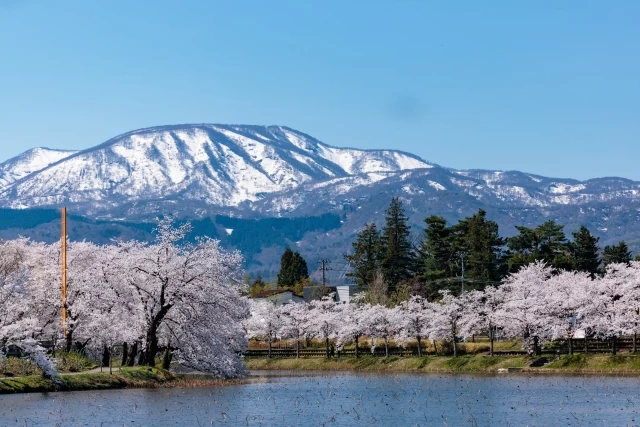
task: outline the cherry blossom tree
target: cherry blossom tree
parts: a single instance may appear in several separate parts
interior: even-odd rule
[[[484,291],[478,291],[474,290],[469,292],[465,295],[465,309],[460,323],[461,333],[465,336],[487,333],[490,343],[490,355],[494,356],[494,344],[499,321],[499,315],[504,299],[504,293],[501,287],[488,286]]]
[[[300,341],[306,334],[310,326],[310,314],[311,312],[306,304],[285,304],[279,310],[282,315],[282,325],[280,329],[282,332],[283,337],[295,339],[296,344],[296,358],[300,359]]]
[[[594,291],[590,298],[590,303],[585,309],[587,316],[585,324],[588,327],[601,337],[610,340],[613,355],[617,354],[617,338],[621,335],[632,331],[628,321],[628,306],[622,294],[625,288],[625,283],[629,280],[627,273],[626,266],[615,264],[610,264],[607,268],[605,276],[594,281]]]
[[[354,343],[355,357],[359,358],[359,340],[367,331],[366,318],[365,314],[370,306],[362,303],[363,298],[353,300],[346,304],[338,306],[336,319],[337,325],[337,347],[342,350],[346,341],[353,340]]]
[[[35,365],[39,367],[45,377],[54,380],[57,373],[55,365],[46,353],[45,349],[34,339],[41,334],[43,329],[43,324],[38,317],[41,294],[42,288],[38,287],[32,279],[33,268],[29,261],[32,248],[44,246],[33,244],[26,239],[19,239],[12,241],[0,242],[0,342],[2,349],[11,346],[18,347]]]
[[[383,340],[385,349],[385,357],[389,357],[389,340],[394,337],[400,334],[403,326],[402,315],[397,308],[388,308],[382,305],[374,305],[368,307],[363,313],[365,317],[364,323],[366,326],[367,334],[373,338],[372,352],[374,350],[378,339]]]
[[[326,358],[330,359],[329,340],[335,337],[338,329],[336,304],[334,300],[334,294],[329,295],[324,297],[320,300],[316,300],[309,303],[310,309],[312,312],[309,318],[308,325],[309,325],[308,330],[316,336],[324,340],[326,353]]]
[[[441,300],[430,304],[433,315],[432,321],[429,330],[429,335],[432,340],[441,339],[452,343],[453,347],[453,353],[454,357],[458,357],[457,335],[459,327],[464,311],[464,306],[463,297],[457,297],[453,295],[448,291],[440,291],[442,296]]]
[[[174,350],[177,360],[186,366],[224,376],[240,376],[243,370],[240,355],[246,346],[246,340],[242,331],[242,322],[248,315],[248,303],[242,295],[245,287],[241,281],[241,255],[237,252],[225,252],[220,247],[219,240],[202,239],[193,244],[185,242],[185,238],[192,228],[188,223],[178,227],[173,226],[173,218],[169,217],[159,221],[156,242],[152,244],[137,242],[120,243],[114,261],[118,268],[108,283],[122,283],[133,296],[134,309],[142,319],[138,324],[144,326],[140,333],[144,341],[143,364],[154,365],[156,356],[160,350]]]
[[[504,302],[497,314],[499,325],[507,335],[516,338],[524,338],[525,349],[530,353],[540,355],[542,343],[550,338],[550,327],[543,308],[543,290],[552,274],[552,269],[541,262],[536,262],[523,267],[517,272],[509,276],[501,287],[504,292]]]
[[[25,305],[28,298],[28,291],[26,287],[26,283],[29,277],[29,272],[24,264],[25,252],[25,241],[6,242],[0,242],[0,338],[4,347],[8,341],[16,334],[19,329],[25,329],[26,318],[29,314]]]
[[[610,267],[608,271],[608,276],[614,275],[622,278],[620,291],[622,295],[618,304],[624,306],[624,311],[622,315],[625,327],[632,335],[633,340],[632,349],[633,354],[637,352],[637,336],[640,329],[640,262],[634,261],[627,264],[615,264]]]
[[[417,342],[418,357],[422,357],[422,339],[428,336],[433,316],[430,305],[425,299],[420,296],[413,296],[407,301],[402,302],[398,307],[400,318],[402,323],[401,328],[401,338],[405,340],[409,338],[415,338]]]
[[[245,328],[247,332],[247,336],[251,338],[266,339],[268,343],[268,357],[271,358],[272,354],[272,344],[276,339],[283,327],[284,321],[281,308],[269,302],[257,302],[252,300],[250,304],[250,309],[251,315],[245,322]],[[302,327],[307,328],[306,324]]]
[[[544,321],[548,324],[553,338],[561,338],[567,341],[569,354],[573,354],[573,340],[578,330],[582,327],[583,321],[588,312],[584,309],[591,299],[590,291],[593,283],[589,273],[562,271],[560,273],[552,276],[542,284],[540,306]]]

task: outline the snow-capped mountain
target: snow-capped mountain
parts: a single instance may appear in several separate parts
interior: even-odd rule
[[[137,130],[121,135],[93,148],[78,152],[37,149],[25,153],[0,165],[0,208],[68,207],[75,213],[94,219],[137,221],[150,221],[162,214],[171,213],[190,218],[212,217],[218,214],[242,218],[304,217],[330,213],[339,215],[340,227],[331,231],[309,232],[296,241],[273,242],[274,248],[262,252],[258,263],[266,270],[277,262],[279,248],[286,244],[297,246],[303,255],[336,258],[348,250],[354,234],[365,224],[372,221],[380,222],[392,196],[401,196],[416,233],[420,233],[424,218],[430,215],[441,215],[451,222],[473,214],[481,207],[499,224],[501,234],[506,236],[515,234],[515,225],[535,226],[551,218],[565,225],[568,233],[584,224],[600,237],[602,246],[625,238],[632,250],[640,249],[640,183],[621,178],[602,178],[582,181],[544,177],[516,171],[456,170],[429,163],[414,155],[392,150],[363,150],[333,147],[288,127],[201,124],[168,126]],[[91,226],[93,235],[112,237],[116,231],[104,231],[97,222]],[[120,221],[119,236],[137,235],[138,228],[122,233],[128,223]],[[35,236],[57,236],[45,225]],[[221,235],[229,233],[228,227],[220,226]],[[24,231],[13,230],[11,236]]]
[[[77,153],[74,151],[54,150],[46,148],[36,148],[27,151],[20,155],[1,164],[0,165],[0,191],[4,189],[19,180],[33,173],[41,170],[52,164]]]
[[[117,207],[125,203],[148,200],[179,200],[196,201],[210,206],[235,207],[260,200],[266,195],[294,189],[305,183],[366,173],[389,172],[432,167],[416,156],[392,150],[359,150],[333,147],[322,143],[307,135],[286,127],[203,125],[168,126],[138,130],[119,136],[96,147],[73,154],[54,164],[41,163],[40,170],[31,170],[27,173],[12,175],[13,181],[4,186],[2,193],[2,205],[10,207],[56,206],[62,204],[96,204],[104,209]]]

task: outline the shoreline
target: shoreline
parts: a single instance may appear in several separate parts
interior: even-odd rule
[[[240,384],[244,380],[226,380],[216,379],[207,375],[181,374],[174,374],[158,368],[138,367],[134,368],[127,368],[122,370],[114,369],[112,375],[108,372],[96,373],[97,372],[85,373],[60,374],[57,378],[62,382],[58,384],[41,376],[10,377],[0,379],[0,395],[26,393],[35,393],[126,389],[140,389],[192,387],[224,386]]]
[[[245,364],[250,371],[292,371],[363,372],[429,373],[454,374],[543,374],[566,375],[613,375],[640,376],[640,355],[628,354],[621,354],[614,356],[606,354],[575,354],[549,358],[550,362],[541,367],[530,367],[529,364],[535,359],[524,356],[494,356],[480,355],[452,357],[446,356],[405,357],[393,356],[389,358],[365,355],[357,359],[353,357],[344,357],[340,359],[330,359],[311,357],[297,359],[283,358],[245,358]]]
[[[245,366],[250,372],[247,379],[228,380],[218,379],[202,374],[176,374],[157,368],[142,367],[114,369],[113,374],[94,372],[59,374],[60,385],[41,376],[9,377],[0,379],[0,395],[10,394],[125,389],[200,387],[216,387],[243,384],[251,381],[251,372],[258,371],[278,373],[332,373],[339,372],[376,373],[435,374],[462,375],[467,374],[490,375],[558,375],[562,376],[593,375],[640,376],[640,355],[627,353],[617,355],[589,354],[564,355],[554,359],[542,367],[528,367],[534,359],[524,356],[489,356],[485,355],[445,356],[404,357],[394,356],[388,358],[368,355],[364,355],[359,358],[351,357],[328,359],[316,357],[288,358],[245,358]]]

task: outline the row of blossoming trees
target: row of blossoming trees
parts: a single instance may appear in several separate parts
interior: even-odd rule
[[[134,241],[100,245],[84,242],[68,243],[68,293],[64,305],[67,311],[66,336],[62,336],[59,245],[51,245],[20,239],[0,243],[0,350],[13,346],[19,347],[35,361],[49,377],[55,375],[55,367],[38,343],[56,336],[62,338],[67,349],[87,347],[107,353],[116,346],[123,346],[123,363],[155,364],[155,358],[164,352],[166,361],[173,358],[184,365],[225,377],[237,376],[243,373],[242,354],[246,347],[246,339],[241,324],[248,314],[248,304],[241,281],[241,257],[239,253],[222,251],[217,240],[203,239],[191,244],[184,242],[191,226],[174,227],[171,217],[159,222],[157,240],[151,243]]]
[[[372,347],[383,344],[388,357],[390,339],[404,344],[410,341],[418,343],[418,352],[422,356],[422,342],[427,339],[447,341],[452,345],[454,356],[458,354],[456,338],[482,334],[489,336],[492,355],[495,336],[523,339],[526,350],[533,354],[540,354],[543,345],[552,340],[566,340],[569,352],[573,354],[572,340],[578,332],[588,337],[610,340],[615,354],[617,339],[623,335],[633,335],[633,351],[636,351],[636,335],[640,328],[640,262],[610,265],[605,276],[593,279],[586,273],[561,271],[557,272],[539,262],[524,267],[507,278],[501,286],[463,293],[457,297],[446,291],[441,292],[441,300],[431,302],[417,296],[393,308],[377,305],[364,304],[362,297],[349,304],[336,304],[329,299],[309,303],[278,306],[266,303],[254,303],[251,309],[252,315],[245,325],[249,337],[265,339],[271,344],[276,338],[296,340],[299,358],[300,340],[310,336],[324,340],[328,355],[329,339],[335,339],[339,350],[347,342],[354,343],[357,356],[359,340],[372,339]]]

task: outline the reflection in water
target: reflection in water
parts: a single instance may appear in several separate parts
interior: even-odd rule
[[[0,425],[199,425],[297,426],[302,425],[378,426],[485,425],[640,425],[640,391],[637,378],[612,377],[490,376],[463,376],[391,374],[320,373],[313,375],[280,376],[262,375],[250,378],[244,385],[214,388],[134,390],[12,395],[0,396]]]

